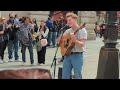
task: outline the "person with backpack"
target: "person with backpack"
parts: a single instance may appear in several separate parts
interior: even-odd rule
[[[30,18],[29,17],[25,17],[25,21],[20,27],[20,32],[19,39],[22,46],[22,52],[21,50],[22,54],[22,61],[24,66],[26,64],[26,60],[25,53],[27,46],[30,54],[30,59],[31,65],[34,65],[33,50],[32,41],[33,41],[33,37],[32,37],[34,30],[32,24],[30,22]]]

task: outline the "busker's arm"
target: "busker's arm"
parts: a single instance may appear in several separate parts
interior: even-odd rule
[[[76,37],[72,32],[71,37],[72,41],[79,46],[82,47],[84,46],[86,40],[85,39],[81,39],[80,41],[76,39]]]
[[[71,34],[71,38],[74,43],[81,47],[83,47],[87,39],[87,33],[86,29],[83,28],[81,33],[80,34],[80,40],[77,40],[75,35],[72,33]]]

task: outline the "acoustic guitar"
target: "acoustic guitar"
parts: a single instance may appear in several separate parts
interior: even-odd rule
[[[65,36],[64,40],[62,39],[61,38],[60,44],[61,52],[62,56],[67,56],[71,54],[71,52],[72,48],[76,45],[74,44],[76,43],[72,42],[71,37],[71,33],[69,33]],[[81,28],[82,30],[83,26],[85,26],[85,23],[77,29],[74,33],[74,36]]]

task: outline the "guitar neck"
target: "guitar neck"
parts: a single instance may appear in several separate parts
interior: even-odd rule
[[[80,29],[84,28],[82,27],[85,26],[86,23],[85,23],[77,29],[74,33],[74,36],[79,30]]]

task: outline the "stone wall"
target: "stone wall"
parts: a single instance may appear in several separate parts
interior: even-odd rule
[[[24,16],[30,16],[31,19],[34,18],[38,19],[37,20],[38,25],[40,25],[40,21],[43,20],[47,20],[49,12],[50,11],[0,11],[0,16],[3,16],[8,20],[9,13],[18,14],[19,18],[20,18]]]
[[[18,14],[19,18],[23,17],[24,16],[28,16],[28,12],[30,11],[1,11],[1,16],[7,17],[5,18],[8,19],[9,17],[10,12],[11,13],[16,14]]]
[[[48,19],[49,11],[31,11],[27,14],[29,15],[31,19],[34,18],[36,18],[38,26],[40,25],[41,20],[45,20],[46,21]]]
[[[86,23],[86,29],[88,33],[88,40],[95,40],[96,38],[94,30],[95,28],[96,16],[96,12],[94,11],[79,11],[78,13],[79,19],[79,23]]]

